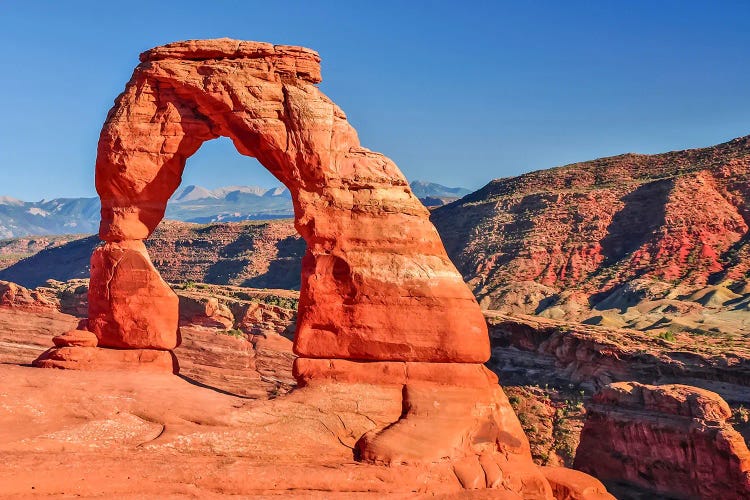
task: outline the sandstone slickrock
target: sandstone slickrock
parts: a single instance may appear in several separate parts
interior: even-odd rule
[[[96,363],[100,356],[108,368],[114,352],[141,361],[149,351],[160,359],[178,344],[178,299],[154,269],[143,243],[163,218],[167,201],[180,183],[186,160],[206,141],[222,135],[231,138],[240,153],[255,157],[290,190],[295,210],[295,227],[306,242],[294,347],[296,355],[295,374],[303,387],[289,396],[326,412],[332,395],[339,404],[356,406],[360,424],[333,434],[366,462],[385,465],[447,463],[464,489],[496,487],[529,498],[552,499],[551,486],[531,460],[529,444],[495,376],[481,365],[490,357],[487,329],[479,306],[448,257],[426,209],[412,193],[404,176],[390,159],[363,148],[343,112],[313,85],[320,82],[320,57],[310,49],[223,39],[174,43],[145,52],[124,92],[118,97],[101,131],[96,166],[96,186],[103,206],[100,236],[105,242],[92,256],[88,327],[97,335],[99,347],[55,347],[43,355],[35,364]],[[359,411],[360,401],[373,391],[386,394],[388,416]]]
[[[397,419],[402,411],[396,386],[326,384],[317,389],[304,388],[272,401],[246,399],[202,388],[172,375],[118,371],[105,373],[65,370],[41,370],[2,364],[0,370],[2,404],[0,408],[0,483],[4,495],[20,498],[74,496],[84,498],[224,498],[230,495],[245,498],[388,499],[425,498],[537,498],[541,496],[496,489],[476,493],[464,490],[450,462],[444,461],[426,466],[412,465],[389,467],[353,462],[351,449],[359,435]],[[518,472],[507,467],[504,477],[495,468],[493,478],[515,477],[506,483],[517,491],[523,488]],[[457,467],[468,484],[478,478],[466,479],[465,470],[477,471],[474,465]]]
[[[630,483],[662,495],[689,498],[750,498],[750,453],[742,437],[726,420],[731,417],[731,412],[726,402],[717,394],[690,386],[676,385],[651,386],[632,382],[621,382],[606,386],[596,394],[587,409],[587,416],[575,462],[576,468],[593,475],[606,482]]]
[[[5,306],[0,306],[0,364],[30,364],[49,347],[51,338],[60,334],[76,328],[80,320],[74,316],[62,313],[55,309],[48,309],[43,311],[22,309]]]

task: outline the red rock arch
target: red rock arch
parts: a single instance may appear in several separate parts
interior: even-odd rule
[[[171,350],[178,344],[177,297],[153,267],[143,243],[163,217],[167,201],[179,184],[186,159],[206,141],[222,135],[231,138],[240,153],[255,157],[291,190],[297,229],[306,241],[295,348],[295,375],[303,389],[290,396],[314,405],[331,398],[359,416],[360,401],[374,397],[389,408],[375,420],[365,415],[356,435],[341,421],[348,438],[355,438],[358,459],[383,464],[452,461],[458,482],[466,488],[490,487],[514,491],[525,498],[553,498],[550,483],[532,462],[529,443],[494,374],[481,364],[489,358],[489,344],[484,318],[474,298],[446,254],[427,211],[414,196],[402,174],[390,159],[361,147],[343,112],[314,86],[320,81],[319,56],[304,48],[223,39],[174,43],[147,51],[108,116],[100,137],[96,167],[96,186],[102,202],[101,238],[106,242],[92,256],[88,330],[76,330],[53,339],[58,347],[48,350],[33,363],[45,368],[173,370]]]
[[[321,80],[318,54],[303,48],[225,39],[174,43],[145,52],[129,83],[108,115],[101,134],[96,165],[96,186],[102,202],[101,238],[106,242],[92,257],[89,327],[98,337],[100,348],[173,349],[177,343],[176,300],[153,268],[141,242],[150,235],[163,216],[167,201],[179,185],[185,162],[206,140],[228,136],[241,154],[254,157],[291,190],[297,229],[308,244],[303,263],[300,307],[295,349],[301,357],[360,360],[482,363],[490,357],[486,327],[478,305],[448,257],[424,207],[411,192],[404,176],[390,159],[361,147],[356,133],[341,109],[314,86]]]

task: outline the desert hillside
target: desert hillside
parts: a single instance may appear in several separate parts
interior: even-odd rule
[[[743,332],[748,289],[748,222],[750,215],[750,136],[711,147],[653,155],[625,154],[497,180],[458,201],[434,211],[432,217],[452,259],[485,308],[619,327],[645,328],[671,322],[675,330],[725,328],[724,323],[738,324]],[[703,312],[713,313],[717,307],[730,312],[701,326]],[[681,329],[677,316],[687,322]]]

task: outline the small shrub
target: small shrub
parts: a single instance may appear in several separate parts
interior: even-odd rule
[[[264,297],[259,297],[256,299],[264,303],[286,309],[296,310],[298,307],[298,300],[274,295],[269,295]]]
[[[746,423],[750,422],[750,410],[741,405],[734,411],[736,418],[739,422]]]
[[[242,330],[236,329],[230,329],[226,330],[221,330],[217,333],[237,338],[246,339],[246,335]]]
[[[666,331],[659,334],[658,337],[663,340],[670,342],[674,342],[676,339],[675,334],[669,331]]]

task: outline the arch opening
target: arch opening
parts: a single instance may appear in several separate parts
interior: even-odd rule
[[[203,143],[195,154],[186,159],[185,165],[180,176],[180,183],[169,198],[165,214],[166,219],[197,223],[230,222],[253,220],[294,219],[294,211],[291,193],[288,188],[255,158],[240,154],[229,138],[219,137]]]
[[[186,160],[180,184],[169,199],[164,219],[154,231],[160,244],[157,256],[153,258],[155,266],[169,284],[201,283],[247,287],[296,290],[300,290],[301,261],[305,251],[305,242],[294,226],[293,204],[290,192],[255,159],[238,153],[231,142],[227,140],[208,155],[201,157],[201,151],[213,141],[205,142],[195,155]],[[227,185],[218,181],[219,163],[233,163],[236,175],[228,180],[235,185]],[[265,187],[254,185],[258,171],[266,172]],[[212,190],[195,183],[213,179]],[[176,261],[182,262],[181,272],[168,265]],[[201,225],[195,226],[172,221],[182,221]],[[249,176],[254,178],[252,182],[246,182]],[[196,175],[190,173],[206,169]]]
[[[300,286],[301,262],[305,249],[304,241],[294,227],[293,209],[290,191],[254,158],[240,154],[228,138],[221,137],[204,142],[185,162],[180,184],[169,199],[164,219],[146,243],[150,252],[149,240],[158,239],[160,247],[157,258],[151,257],[155,267],[178,296],[179,334],[180,344],[173,350],[180,378],[199,386],[238,396],[264,399],[285,394],[294,387],[291,366],[293,356],[291,352]],[[275,366],[273,379],[260,374],[269,364]],[[225,167],[228,162],[235,168],[226,176]],[[180,260],[180,272],[170,265]],[[192,224],[182,224],[169,219],[182,220]],[[201,176],[202,168],[212,176]],[[260,176],[265,186],[256,184]],[[226,352],[233,352],[231,359],[227,359]],[[217,370],[225,376],[216,377]]]
[[[196,152],[186,161],[186,165],[178,192],[187,186],[194,185],[203,187],[209,190],[213,190],[230,186],[250,186],[265,189],[271,189],[283,187],[283,183],[258,162],[256,158],[240,154],[230,139],[223,136],[204,142]]]

